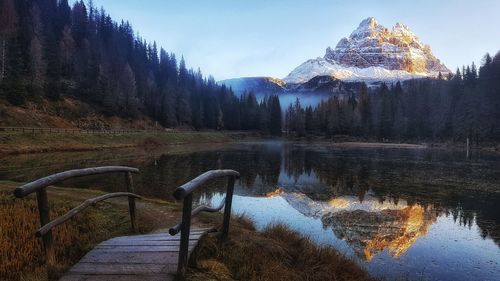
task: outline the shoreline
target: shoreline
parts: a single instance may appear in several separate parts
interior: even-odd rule
[[[421,149],[432,148],[427,145],[423,144],[399,143],[392,143],[370,142],[339,142],[337,143],[331,143],[331,145],[341,147],[352,147],[373,148],[402,148],[417,149]]]
[[[457,150],[466,151],[466,144],[464,143],[447,141],[439,142],[422,141],[394,142],[383,142],[371,139],[342,138],[339,140],[333,140],[320,137],[307,137],[303,138],[283,138],[290,141],[309,143],[315,143],[341,147],[387,148],[417,149],[434,149]],[[500,143],[486,142],[480,145],[470,145],[470,152],[479,151],[496,153],[500,153]]]
[[[277,277],[286,272],[291,280],[323,280],[323,276],[330,274],[350,280],[374,280],[364,269],[331,247],[320,246],[283,225],[270,226],[262,231],[257,231],[252,222],[242,217],[232,216],[231,221],[229,240],[220,244],[215,236],[210,235],[201,240],[194,253],[193,262],[187,268],[187,280],[249,280],[254,272],[259,272],[269,280],[273,280]],[[0,264],[0,278],[45,281],[47,276],[42,249],[33,232],[38,226],[35,195],[31,195],[21,200],[13,198],[12,191],[21,183],[9,181],[0,181],[0,212],[11,218],[1,222],[0,226],[15,230],[8,232],[0,233],[0,240],[3,244],[8,263]],[[57,259],[57,275],[62,275],[84,255],[102,241],[119,236],[130,235],[128,212],[126,199],[112,199],[88,209],[78,216],[54,229],[56,251],[62,254]],[[180,220],[182,206],[180,202],[145,197],[137,202],[137,212],[139,224],[139,233],[162,233]],[[53,216],[61,215],[90,197],[106,194],[102,191],[90,189],[59,187],[47,187]],[[221,227],[222,215],[218,213],[202,214],[193,220],[193,225]],[[310,258],[295,260],[285,253],[296,252],[295,255],[303,254],[301,249],[305,249]],[[319,270],[309,272],[305,277],[302,271],[327,264]],[[270,246],[262,248],[263,244]],[[281,273],[276,273],[277,267]]]
[[[71,152],[96,151],[109,149],[142,148],[194,144],[212,144],[229,143],[252,137],[252,132],[227,132],[203,131],[201,132],[191,131],[179,132],[156,134],[152,133],[137,134],[97,135],[89,135],[85,134],[79,135],[62,133],[56,134],[43,134],[17,133],[0,133],[0,157],[4,156],[36,153],[59,152]]]
[[[0,157],[25,154],[59,152],[75,152],[96,151],[112,149],[145,148],[197,144],[202,145],[231,143],[244,141],[278,141],[304,143],[314,143],[343,148],[384,148],[407,149],[445,149],[466,151],[464,144],[446,142],[430,143],[425,142],[413,143],[379,142],[375,140],[365,140],[349,139],[329,140],[322,137],[306,138],[274,137],[266,136],[254,131],[245,132],[235,131],[180,131],[165,133],[128,133],[112,135],[100,134],[42,133],[38,134],[15,132],[0,132]],[[500,152],[500,145],[492,143],[487,143],[482,146],[471,147],[469,151],[482,151],[496,153]]]

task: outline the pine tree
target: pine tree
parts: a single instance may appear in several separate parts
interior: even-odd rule
[[[176,110],[177,116],[177,123],[181,125],[191,125],[191,110],[189,102],[190,97],[190,93],[188,89],[188,84],[189,76],[187,68],[183,57],[182,56],[179,65],[178,86],[179,90],[176,92],[178,93],[176,99],[177,106]],[[216,113],[219,114],[219,112]]]
[[[72,11],[72,34],[78,48],[82,48],[84,41],[87,37],[88,19],[88,15],[87,8],[83,0],[75,2]]]
[[[119,111],[122,116],[136,118],[138,114],[138,103],[136,95],[136,82],[134,73],[129,64],[126,64],[121,74],[119,81],[117,90]]]
[[[32,74],[31,81],[31,88],[34,95],[38,98],[43,96],[43,89],[45,82],[46,68],[46,64],[44,58],[43,45],[42,47],[43,40],[44,30],[41,17],[41,11],[38,4],[34,3],[32,8],[30,12],[30,16],[32,24],[32,35],[30,45],[30,58],[31,64],[30,66]]]
[[[361,123],[362,130],[364,135],[367,136],[371,133],[372,129],[372,120],[371,99],[369,95],[368,96],[368,91],[367,87],[365,83],[364,82],[361,86],[360,91],[360,95],[359,108]]]
[[[8,42],[12,37],[15,31],[18,20],[16,9],[14,4],[14,0],[1,0],[0,3],[0,49],[1,47],[0,54],[1,65],[0,68],[0,83],[2,83],[6,74],[7,65],[8,59]]]
[[[380,112],[379,135],[380,138],[392,138],[394,120],[393,119],[394,114],[393,109],[393,95],[384,82],[380,87],[378,94],[381,98],[380,105]]]
[[[271,135],[277,136],[281,136],[282,132],[282,113],[281,108],[280,101],[278,96],[271,96],[270,99],[270,109],[269,107],[270,115],[270,123],[269,127]]]
[[[313,110],[311,106],[307,106],[305,112],[305,129],[308,134],[312,134],[315,129],[314,123]]]

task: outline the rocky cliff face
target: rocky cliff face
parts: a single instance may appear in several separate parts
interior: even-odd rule
[[[320,219],[325,228],[331,228],[336,237],[346,241],[360,258],[370,260],[385,249],[393,256],[398,257],[405,253],[414,242],[427,234],[429,228],[437,219],[437,213],[432,206],[424,207],[418,204],[412,205],[403,200],[396,202],[389,199],[381,202],[380,198],[367,194],[361,202],[358,197],[345,195],[334,198],[328,201],[316,201],[301,192],[286,192],[282,189],[266,194],[270,197],[281,196],[292,207],[305,216]]]
[[[363,210],[347,211],[342,211],[325,215],[322,218],[323,225],[332,229],[334,234],[339,238],[345,240],[350,244],[357,255],[362,258],[369,261],[376,255],[386,249],[393,257],[398,257],[405,253],[414,242],[419,238],[426,235],[430,226],[436,221],[436,213],[419,205],[405,207],[402,209],[387,209],[379,211],[371,212]]]
[[[362,82],[344,82],[331,76],[317,76],[304,83],[299,85],[294,89],[301,92],[331,93],[334,93],[340,95],[348,95],[358,93],[362,85]]]
[[[290,73],[283,81],[293,84],[303,83],[319,75],[329,75],[345,81],[389,81],[438,76],[439,72],[445,74],[449,73],[448,68],[444,65],[433,55],[430,47],[422,43],[414,33],[405,24],[397,23],[391,30],[377,23],[376,18],[368,18],[361,22],[358,28],[348,37],[341,39],[335,48],[327,48],[325,56],[305,62]]]
[[[419,41],[418,37],[404,24],[398,23],[390,30],[378,23],[374,18],[369,18],[361,22],[359,26],[349,37],[341,39],[335,49],[328,48],[324,57],[327,61],[336,62],[342,65],[363,68],[374,66],[379,66],[389,70],[402,70],[413,73],[450,72],[432,53],[431,48]]]

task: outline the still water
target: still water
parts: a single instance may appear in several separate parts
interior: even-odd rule
[[[66,169],[105,165],[127,165],[140,168],[142,175],[136,178],[138,194],[171,200],[174,188],[206,170],[223,168],[238,170],[242,176],[236,183],[233,212],[246,215],[254,220],[259,229],[274,223],[283,223],[323,245],[330,245],[357,261],[373,275],[388,280],[500,280],[500,154],[477,153],[467,159],[464,152],[430,149],[344,148],[329,144],[311,143],[261,142],[223,145],[165,148],[158,150],[117,150],[81,153],[58,153],[15,156],[0,159],[0,180],[26,181]],[[122,176],[90,177],[66,183],[73,186],[97,188],[113,191],[122,190]],[[196,199],[197,203],[218,205],[224,194],[223,183],[217,183],[207,187]]]

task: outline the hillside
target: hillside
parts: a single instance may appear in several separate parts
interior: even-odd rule
[[[271,116],[267,106],[256,109],[259,105],[240,100],[231,90],[216,83],[213,77],[203,75],[200,69],[189,68],[183,57],[167,51],[153,42],[149,42],[139,36],[128,21],[115,22],[104,9],[93,6],[92,1],[75,1],[71,8],[67,0],[38,0],[28,1],[0,0],[0,102],[2,106],[2,125],[31,126],[74,126],[86,128],[143,127],[153,124],[170,128],[245,130],[255,130],[257,126],[244,123],[261,125],[258,129],[268,132],[272,122],[268,116],[264,121],[262,115]]]
[[[64,98],[59,101],[51,102],[45,100],[39,103],[29,102],[22,106],[14,107],[5,102],[0,102],[0,127],[37,127],[60,128],[75,128],[93,130],[130,129],[163,128],[157,124],[150,118],[146,116],[139,116],[135,118],[123,118],[116,116],[107,116],[101,113],[96,107],[72,98]]]

